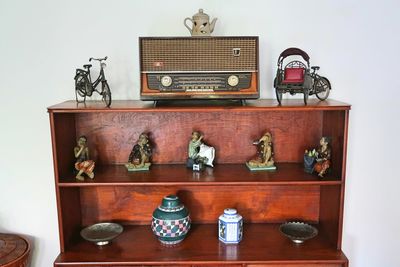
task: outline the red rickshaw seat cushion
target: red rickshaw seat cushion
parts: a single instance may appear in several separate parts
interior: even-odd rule
[[[284,74],[284,81],[283,79],[282,83],[303,83],[304,81],[304,77],[305,69],[303,68],[286,68]]]

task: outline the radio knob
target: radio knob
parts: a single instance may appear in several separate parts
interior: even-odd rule
[[[238,85],[239,81],[238,75],[237,77],[236,75],[232,75],[228,77],[228,84],[232,87],[233,87],[237,85]]]
[[[168,87],[172,85],[172,78],[169,76],[163,76],[161,79],[161,84],[166,87]]]

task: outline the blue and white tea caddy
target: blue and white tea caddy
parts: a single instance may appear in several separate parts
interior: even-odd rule
[[[239,243],[242,239],[243,233],[243,219],[241,215],[237,213],[237,210],[232,208],[228,208],[224,210],[224,212],[219,218],[219,240],[227,244],[235,244]]]

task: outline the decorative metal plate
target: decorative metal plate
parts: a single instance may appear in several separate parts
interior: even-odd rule
[[[80,231],[81,237],[88,241],[93,242],[97,245],[101,246],[104,245],[108,244],[111,240],[115,238],[120,234],[122,233],[123,229],[123,228],[120,224],[114,223],[99,223],[87,227]]]
[[[302,243],[306,240],[310,239],[314,237],[318,234],[318,229],[313,226],[303,222],[288,222],[280,225],[280,230],[282,234],[283,234],[290,239],[295,243]]]

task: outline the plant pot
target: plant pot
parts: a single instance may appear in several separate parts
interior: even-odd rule
[[[314,172],[313,171],[314,166],[316,161],[315,159],[316,158],[312,156],[304,155],[304,168],[305,172],[310,173]]]

